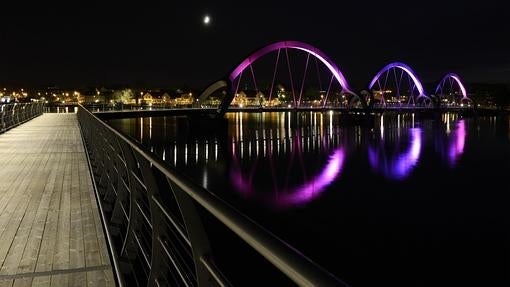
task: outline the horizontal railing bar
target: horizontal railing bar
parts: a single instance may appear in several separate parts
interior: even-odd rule
[[[129,221],[129,215],[128,213],[121,202],[119,200],[119,204],[123,213],[125,218],[126,218],[127,221]]]
[[[134,237],[137,244],[139,248],[138,248],[141,252],[146,263],[149,269],[151,268],[151,263],[148,257],[147,253],[144,249],[137,234],[133,233],[133,237]]]
[[[134,171],[130,170],[131,174],[136,180],[139,185],[140,183],[140,185],[144,190],[148,190],[147,189],[144,183],[143,183],[142,179],[139,178]]]
[[[137,208],[142,215],[144,219],[151,229],[153,228],[152,223],[151,224],[150,220],[143,210],[143,209],[139,203],[140,202],[136,202],[136,204]]]
[[[174,218],[173,219],[174,216],[168,213],[168,212],[157,199],[153,196],[151,198],[153,201],[163,213],[166,217],[171,223],[178,232],[179,234],[185,241],[188,245],[190,247],[191,247],[191,243],[190,241],[182,229],[183,228],[179,226]]]
[[[219,286],[222,287],[230,286],[231,284],[228,283],[228,282],[214,264],[211,263],[208,257],[202,256],[201,255],[200,260],[200,261],[204,266],[209,273],[214,279]]]
[[[187,286],[188,286],[192,285],[188,282],[189,280],[188,276],[183,275],[179,266],[177,266],[178,264],[174,259],[171,253],[166,246],[162,241],[160,237],[157,238],[158,242],[159,243],[166,255],[169,259],[181,278],[182,282]]]

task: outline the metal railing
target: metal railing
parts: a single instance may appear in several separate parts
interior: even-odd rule
[[[42,114],[43,112],[43,102],[35,102],[33,103],[22,103],[4,104],[0,105],[0,133],[6,131],[27,121]]]
[[[118,286],[230,286],[228,267],[221,270],[213,259],[229,254],[228,247],[215,245],[209,238],[216,232],[233,232],[237,238],[250,246],[260,255],[269,261],[261,260],[281,277],[282,273],[295,283],[302,286],[345,286],[347,285],[326,271],[216,196],[180,174],[161,160],[143,149],[139,144],[116,131],[83,107],[79,105],[78,117],[87,153],[103,221],[116,273]],[[247,285],[256,277],[265,276],[245,266]],[[212,229],[203,222],[210,222],[211,218],[222,225],[222,230]],[[233,262],[238,265],[250,266],[250,262]]]

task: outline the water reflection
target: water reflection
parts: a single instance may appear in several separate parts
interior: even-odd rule
[[[233,144],[232,162],[230,166],[229,174],[229,178],[232,185],[237,191],[247,197],[254,198],[272,206],[279,207],[286,207],[300,205],[310,202],[321,194],[334,180],[338,178],[344,165],[345,151],[343,147],[336,148],[330,154],[324,163],[315,164],[320,170],[313,175],[309,175],[312,166],[306,166],[312,162],[304,159],[307,153],[303,147],[303,142],[308,142],[308,147],[310,147],[310,137],[302,137],[298,131],[296,135],[290,138],[292,144],[289,145],[290,159],[286,162],[286,166],[278,162],[278,154],[273,152],[272,140],[268,147],[268,153],[259,154],[257,149],[256,157],[253,163],[244,168],[236,151],[242,156],[242,143],[240,143],[241,149],[237,150],[235,141]],[[259,161],[263,156],[268,164],[268,169],[264,169],[264,164]],[[302,179],[305,181],[293,186],[293,179]],[[298,169],[301,173],[291,172],[293,168]],[[318,147],[322,145],[318,144],[311,147]],[[258,178],[264,179],[261,181],[255,180]],[[267,192],[268,188],[272,192]],[[266,147],[267,143],[262,146]],[[266,185],[270,182],[270,186]]]
[[[441,120],[436,127],[435,146],[436,152],[440,154],[441,158],[448,166],[453,167],[457,164],[464,152],[465,145],[467,134],[466,119],[459,119],[456,115],[448,114],[443,115]]]
[[[402,180],[408,177],[417,165],[420,158],[423,142],[422,135],[423,131],[421,127],[415,127],[415,113],[409,114],[396,114],[382,115],[378,118],[379,123],[375,126],[379,128],[379,133],[375,132],[371,133],[370,141],[367,146],[369,164],[372,170],[390,180]]]
[[[464,147],[466,138],[466,133],[465,120],[459,120],[456,125],[456,127],[452,135],[450,140],[449,147],[448,157],[450,165],[455,165],[455,164],[464,151]]]
[[[193,127],[188,120],[176,117],[123,119],[110,121],[113,126],[136,139],[171,165],[192,177],[200,184],[214,192],[229,193],[274,207],[283,208],[308,204],[328,192],[341,192],[342,173],[346,167],[355,168],[359,174],[366,174],[366,164],[377,175],[398,183],[413,176],[413,172],[422,163],[428,140],[435,144],[435,150],[441,160],[453,167],[463,154],[467,134],[466,120],[448,114],[436,119],[417,119],[414,114],[395,114],[375,115],[369,124],[349,123],[349,118],[329,112],[232,113],[227,115],[227,123],[221,131]]]
[[[401,152],[397,152],[393,155],[385,150],[384,141],[380,140],[380,145],[376,146],[369,146],[368,149],[369,161],[372,169],[383,174],[386,178],[398,180],[406,179],[416,165],[420,157],[422,142],[422,132],[420,128],[412,128],[408,130],[410,135],[409,143],[407,149]],[[400,143],[396,142],[397,146]]]
[[[316,198],[333,182],[340,176],[345,157],[344,140],[342,136],[341,129],[333,124],[336,119],[331,112],[326,117],[321,113],[307,113],[293,118],[291,113],[283,113],[277,116],[271,115],[261,115],[263,120],[259,125],[247,125],[248,119],[242,118],[243,114],[239,113],[233,116],[232,136],[230,150],[229,180],[232,188],[237,192],[245,197],[262,202],[267,205],[281,208],[305,204]],[[295,126],[297,122],[306,124]]]
[[[305,183],[295,190],[289,192],[277,198],[277,203],[282,206],[291,206],[308,202],[312,200],[325,190],[325,188],[335,180],[340,174],[344,163],[345,155],[344,149],[340,148],[335,150],[329,159],[324,168],[318,176]]]

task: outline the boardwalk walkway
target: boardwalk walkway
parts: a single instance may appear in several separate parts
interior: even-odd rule
[[[76,114],[45,114],[0,135],[0,287],[7,286],[115,286],[103,232],[77,120]]]

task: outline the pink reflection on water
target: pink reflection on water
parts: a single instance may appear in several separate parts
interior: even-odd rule
[[[312,200],[322,193],[322,191],[338,177],[341,172],[344,163],[345,153],[343,149],[339,148],[331,155],[326,166],[318,176],[290,193],[286,193],[278,197],[278,204],[283,206],[294,205],[310,202]]]
[[[422,141],[422,134],[420,128],[414,128],[410,129],[410,135],[411,135],[409,148],[404,152],[386,161],[385,155],[378,151],[372,147],[369,147],[368,151],[370,164],[373,169],[383,173],[384,176],[391,179],[401,180],[409,176],[410,172],[414,169],[419,159],[421,151]]]
[[[318,197],[340,174],[344,165],[345,153],[343,147],[335,150],[330,156],[327,163],[319,174],[315,177],[298,187],[293,189],[282,191],[277,188],[274,189],[274,194],[261,193],[262,200],[272,205],[279,207],[289,207],[307,203]],[[249,175],[244,175],[238,163],[234,163],[230,173],[230,180],[233,186],[242,194],[246,196],[260,196],[253,193],[253,172]],[[234,157],[234,162],[237,162],[235,155]]]
[[[464,120],[460,120],[457,124],[455,130],[453,134],[453,137],[449,145],[448,155],[449,163],[452,165],[454,165],[460,156],[463,155],[466,136],[466,131],[465,122]]]

